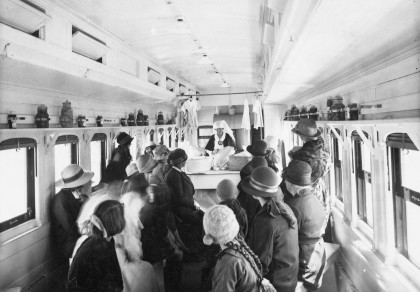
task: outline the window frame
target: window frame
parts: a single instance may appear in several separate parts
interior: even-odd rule
[[[338,150],[339,144],[338,139],[332,131],[329,133],[331,133],[330,138],[333,162],[334,172],[334,179],[333,177],[334,185],[334,196],[340,203],[344,205],[343,183],[343,170],[341,166],[342,161],[339,158],[340,154],[339,156]],[[339,135],[341,135],[341,131],[339,129],[335,129]],[[339,186],[337,183],[337,176],[339,176]],[[338,191],[338,187],[340,191],[340,196],[337,195]]]
[[[352,144],[353,168],[354,166],[353,172],[355,177],[356,203],[356,212],[360,220],[364,222],[368,227],[373,229],[373,221],[372,226],[368,223],[367,196],[367,183],[370,183],[372,188],[372,173],[368,171],[363,168],[364,163],[363,162],[363,141],[355,130],[351,136]],[[365,136],[369,139],[369,136],[364,132]],[[373,208],[371,211],[373,217]],[[370,160],[372,155],[369,155]],[[372,165],[371,161],[368,162]],[[373,192],[373,188],[371,191]]]
[[[101,143],[101,167],[100,165],[101,171],[100,175],[101,179],[99,181],[102,179],[106,167],[107,161],[107,140],[108,138],[106,134],[104,133],[95,133],[92,138],[90,142],[90,143],[98,141],[102,142]],[[92,157],[90,157],[90,161],[92,162]],[[88,145],[91,146],[91,144]],[[90,152],[91,154],[91,149]],[[94,187],[96,186],[91,186]]]
[[[75,135],[61,135],[59,136],[58,136],[55,142],[54,146],[56,145],[65,144],[69,144],[70,142],[71,148],[71,164],[79,164],[79,138]],[[65,137],[66,138],[61,138],[61,137]]]
[[[27,223],[36,219],[36,189],[37,167],[37,144],[35,140],[31,138],[13,138],[4,140],[0,144],[0,151],[14,149],[22,151],[22,148],[26,148],[26,169],[27,191],[27,201],[26,212],[17,216],[8,219],[0,223],[0,234],[2,234],[1,239],[3,239],[3,234],[9,232],[14,229],[18,229],[19,233],[23,225],[30,225],[30,228],[34,227],[34,223]],[[26,230],[25,226],[22,230]]]
[[[402,164],[401,151],[408,150],[419,151],[406,133],[394,133],[389,135],[388,135],[386,143],[387,147],[387,154],[389,155],[390,163],[389,165],[391,177],[391,187],[393,204],[394,238],[394,247],[398,253],[402,256],[405,261],[416,267],[409,257],[408,237],[407,226],[407,211],[406,202],[410,202],[420,207],[420,193],[402,185]]]

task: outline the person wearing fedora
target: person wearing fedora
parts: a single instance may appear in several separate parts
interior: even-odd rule
[[[239,193],[237,199],[246,212],[248,222],[250,225],[253,221],[256,214],[260,210],[261,206],[258,200],[256,199],[250,194],[244,191],[241,186],[241,181],[237,186]],[[262,166],[267,167],[268,165],[267,160],[262,156],[254,156],[248,166],[240,171],[241,180],[250,175],[255,168]],[[245,237],[247,234],[245,232]]]
[[[157,163],[156,167],[153,170],[150,176],[150,182],[151,184],[162,185],[165,183],[164,179],[164,175],[165,169],[164,169],[169,152],[170,152],[168,148],[164,145],[158,145],[153,151],[153,156]]]
[[[315,120],[304,118],[300,120],[292,130],[292,132],[298,135],[304,143],[303,146],[290,154],[293,160],[300,160],[309,164],[312,170],[311,177],[315,196],[318,198],[324,207],[325,212],[324,223],[324,227],[326,227],[329,220],[331,208],[331,200],[330,195],[324,183],[324,177],[328,172],[332,165],[331,156],[329,153],[324,150],[324,141],[321,136],[322,132],[318,129]],[[285,184],[284,178],[280,186],[284,194],[292,195],[288,191]],[[332,241],[330,237],[328,241]]]
[[[260,139],[253,141],[252,145],[248,145],[246,150],[254,157],[263,157],[267,160],[268,166],[268,167],[272,168],[275,172],[278,172],[279,170],[276,166],[273,160],[270,159],[269,156],[271,153],[268,146],[267,142],[261,139]],[[252,172],[252,168],[251,171],[247,170],[250,166],[248,165],[252,163],[250,161],[248,164],[243,167],[241,171],[248,172]]]
[[[284,202],[290,206],[296,217],[298,226],[299,248],[300,249],[299,258],[298,286],[300,291],[316,290],[321,286],[323,273],[325,268],[326,258],[324,243],[322,236],[324,232],[324,209],[321,203],[313,193],[311,176],[312,170],[308,163],[298,160],[292,160],[283,173],[288,191],[284,196]]]
[[[125,171],[125,169],[129,164],[132,160],[132,156],[130,152],[130,146],[133,139],[134,138],[124,132],[121,132],[117,137],[117,139],[118,147],[114,149],[111,155],[111,162],[114,162],[118,163],[119,167],[120,167],[121,171]]]
[[[298,239],[298,233],[296,219],[292,211],[288,205],[283,202],[282,194],[279,188],[280,179],[275,172],[275,171],[268,167],[256,167],[250,176],[241,181],[241,185],[244,191],[254,196],[260,203],[262,207],[256,215],[250,229],[247,240],[250,247],[261,260],[262,266],[263,276],[271,282],[277,291],[286,292],[290,292],[295,291],[297,281],[299,252]]]
[[[79,236],[76,224],[77,218],[82,205],[84,196],[82,193],[84,186],[90,184],[92,178],[95,173],[88,171],[84,171],[79,165],[71,164],[64,168],[61,174],[61,180],[57,183],[57,187],[61,187],[61,190],[53,197],[51,206],[52,222],[52,237],[57,249],[57,255],[63,258],[70,258],[74,247]]]

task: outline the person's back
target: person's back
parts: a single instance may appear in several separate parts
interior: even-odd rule
[[[274,170],[268,167],[257,167],[250,176],[241,181],[241,185],[243,189],[257,199],[261,205],[261,209],[256,215],[250,229],[247,241],[250,247],[261,260],[263,276],[269,280],[278,291],[294,291],[297,285],[298,263],[299,254],[298,239],[298,232],[296,224],[296,219],[291,209],[283,201],[282,193],[279,189],[280,180]]]
[[[90,237],[85,240],[78,250],[72,262],[68,276],[68,292],[77,291],[96,291],[100,292],[107,291],[122,291],[123,285],[122,276],[115,249],[114,240],[108,241],[104,238],[98,238]]]
[[[259,280],[257,275],[244,255],[230,248],[225,250],[218,256],[218,260],[215,267],[213,275],[212,291],[227,291],[250,292],[258,291],[259,287],[258,283]]]
[[[299,246],[298,245],[298,232],[297,227],[291,228],[288,221],[280,214],[274,210],[279,208],[278,203],[271,200],[271,202],[266,204],[257,214],[250,229],[247,242],[251,248],[260,258],[263,268],[263,276],[272,282],[277,291],[294,291],[297,283]],[[293,213],[291,209],[287,206],[280,207],[285,208],[287,212]]]
[[[108,292],[122,291],[123,287],[123,282],[120,268],[115,248],[114,237],[123,231],[125,227],[124,207],[120,202],[113,200],[106,200],[98,205],[94,212],[86,223],[87,238],[78,248],[75,252],[69,271],[67,279],[67,287],[69,292],[84,291],[110,291]]]
[[[310,165],[305,162],[298,160],[292,160],[284,171],[283,176],[286,181],[286,186],[290,193],[285,195],[285,201],[292,209],[297,219],[299,242],[299,266],[298,281],[308,289],[315,289],[319,288],[322,282],[322,275],[324,271],[326,257],[324,245],[322,237],[324,233],[324,223],[325,213],[323,205],[313,193],[311,175],[312,171]]]
[[[82,205],[82,201],[75,198],[70,190],[62,189],[58,194],[54,196],[51,206],[52,215],[51,223],[52,237],[58,252],[63,254],[60,255],[67,258],[70,257],[78,237],[79,237],[79,233],[76,224],[77,217]]]

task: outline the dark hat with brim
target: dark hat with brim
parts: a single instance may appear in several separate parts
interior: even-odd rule
[[[283,172],[283,176],[286,180],[295,185],[302,186],[308,186],[312,184],[313,183],[311,178],[312,170],[311,166],[307,163],[303,161],[297,160],[292,160],[287,167]]]
[[[247,147],[247,151],[253,155],[256,156],[264,156],[268,154],[269,153],[268,148],[267,142],[263,140],[256,140],[252,145],[248,145]]]
[[[309,138],[318,138],[322,134],[320,130],[318,129],[315,121],[311,119],[303,118],[304,119],[300,119],[296,125],[291,131],[296,134]]]
[[[281,195],[281,191],[279,187],[280,181],[275,171],[268,167],[261,166],[254,169],[251,175],[245,178],[241,182],[241,187],[245,192],[254,196],[267,198],[271,198],[276,197]]]
[[[122,132],[118,135],[117,139],[117,143],[120,145],[129,145],[132,141],[134,138],[127,134],[128,133]]]

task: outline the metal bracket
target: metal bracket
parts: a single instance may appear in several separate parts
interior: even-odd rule
[[[344,145],[344,141],[343,137],[339,134],[338,133],[332,125],[328,124],[328,125],[333,133],[334,133],[339,143],[341,143],[341,145]]]
[[[372,155],[373,154],[375,153],[375,150],[373,146],[372,141],[368,139],[360,128],[356,127],[356,131],[359,135],[361,138],[363,142],[363,143],[367,145]]]

